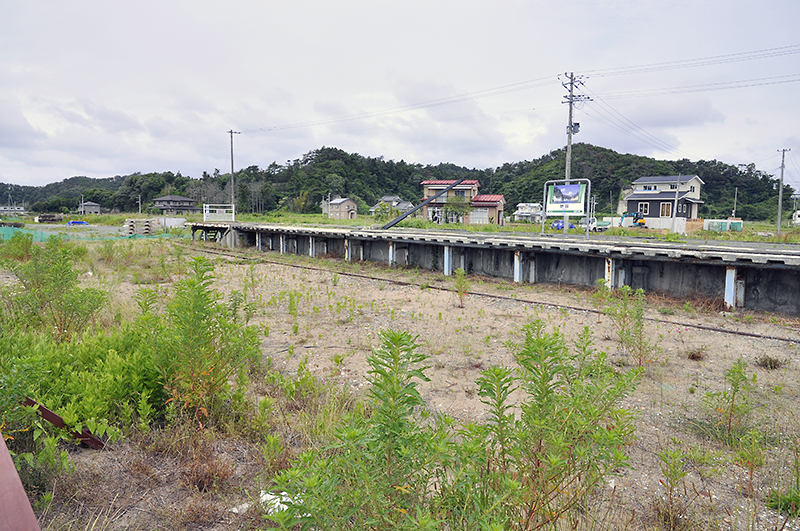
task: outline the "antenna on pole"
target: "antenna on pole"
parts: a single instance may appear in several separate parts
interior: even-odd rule
[[[226,133],[230,133],[231,149],[231,205],[233,218],[235,221],[235,197],[234,174],[234,149],[233,134],[241,134],[241,132],[238,132],[231,129]]]

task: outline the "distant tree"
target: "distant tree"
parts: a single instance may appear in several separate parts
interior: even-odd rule
[[[376,207],[374,214],[375,219],[380,222],[384,222],[392,220],[400,216],[401,212],[397,208],[392,206],[387,203],[382,201]]]
[[[292,200],[292,211],[299,213],[304,213],[308,210],[309,206],[309,200],[307,192],[302,192]]]
[[[463,223],[465,216],[470,212],[470,204],[465,196],[455,196],[451,197],[448,197],[444,207],[446,220],[453,218],[457,219],[459,223]]]

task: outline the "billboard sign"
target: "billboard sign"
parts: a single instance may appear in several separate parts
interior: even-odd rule
[[[582,216],[586,214],[585,203],[588,182],[579,182],[567,184],[563,180],[562,182],[548,183],[546,190],[545,208],[547,216]]]

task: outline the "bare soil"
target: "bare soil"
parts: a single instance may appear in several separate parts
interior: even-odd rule
[[[781,529],[785,519],[764,505],[769,490],[791,480],[791,438],[800,434],[798,414],[800,321],[776,315],[727,313],[702,308],[708,301],[673,301],[651,294],[646,315],[649,339],[659,345],[638,387],[623,405],[635,413],[637,441],[629,448],[633,466],[608,479],[606,488],[587,507],[596,529],[662,529],[655,506],[665,495],[658,451],[677,448],[696,457],[685,462],[686,478],[679,492],[688,529]],[[421,351],[429,356],[429,382],[420,386],[429,408],[464,421],[483,418],[484,410],[476,391],[476,379],[482,370],[497,364],[515,366],[510,341],[515,341],[522,326],[538,318],[574,339],[585,326],[591,329],[597,349],[605,351],[619,371],[631,370],[634,362],[619,348],[610,318],[594,312],[590,291],[553,285],[514,285],[505,281],[471,278],[471,289],[461,308],[450,278],[417,270],[391,270],[367,264],[353,265],[333,260],[306,261],[295,258],[293,262],[248,264],[221,260],[216,271],[219,291],[241,290],[247,277],[259,279],[248,295],[259,304],[253,322],[264,331],[262,350],[275,369],[293,375],[302,359],[319,379],[333,380],[359,394],[368,386],[366,357],[376,344],[380,329],[406,330],[418,337]],[[57,489],[55,506],[42,517],[55,530],[65,514],[87,518],[102,515],[108,529],[249,529],[264,525],[254,510],[242,516],[229,511],[269,485],[264,460],[255,446],[237,437],[214,438],[202,449],[228,479],[222,488],[204,489],[181,451],[159,450],[155,435],[132,437],[107,451],[74,451],[75,474]],[[725,373],[739,357],[747,361],[748,373],[757,375],[752,425],[771,436],[764,445],[767,460],[750,481],[745,468],[736,464],[736,452],[702,431],[711,428],[702,398],[708,393],[727,389]],[[768,371],[758,365],[765,355],[783,362],[780,368]],[[126,299],[137,287],[124,283],[116,286],[116,297]],[[296,318],[291,315],[289,293],[297,300]],[[789,521],[783,529],[800,529],[796,521]]]

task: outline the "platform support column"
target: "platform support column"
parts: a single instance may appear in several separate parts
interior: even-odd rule
[[[445,276],[452,276],[452,248],[449,246],[444,246],[444,262],[443,267]]]
[[[392,267],[395,265],[396,261],[396,257],[395,242],[393,241],[389,241],[388,244],[388,256],[389,266]]]
[[[608,257],[605,261],[604,280],[608,289],[617,289],[625,285],[625,272],[622,260]]]
[[[282,255],[286,253],[286,238],[285,234],[281,233],[279,238],[280,254],[283,254]]]
[[[256,247],[259,252],[262,250],[261,237],[261,233],[257,231],[256,232]]]
[[[536,271],[536,255],[533,253],[531,253],[528,260],[529,271],[528,278],[528,283],[534,284],[537,282]]]
[[[724,300],[725,310],[730,311],[735,310],[737,301],[737,270],[735,266],[728,266],[726,269],[725,283]]]
[[[315,244],[315,240],[313,236],[309,236],[309,256],[313,258],[315,255],[315,250],[314,248]]]
[[[514,250],[514,271],[513,275],[514,279],[514,282],[518,284],[522,283],[522,256],[520,250]]]
[[[351,259],[352,261],[350,240],[346,237],[344,240],[344,251],[345,261],[350,263]]]

